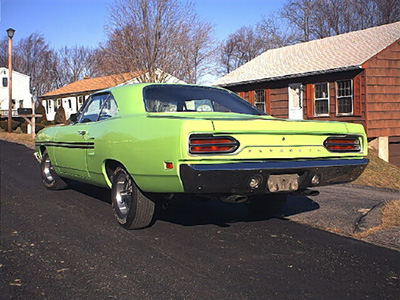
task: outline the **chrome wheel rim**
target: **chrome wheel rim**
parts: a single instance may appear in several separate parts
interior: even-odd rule
[[[119,213],[122,218],[126,217],[129,211],[131,203],[132,190],[132,186],[131,181],[128,175],[126,174],[121,174],[117,177],[115,191],[116,189],[115,200],[116,204],[118,208]]]
[[[50,160],[48,156],[47,156],[44,161],[43,174],[46,180],[46,181],[51,182],[54,180],[53,173],[52,175],[53,169],[53,167]]]

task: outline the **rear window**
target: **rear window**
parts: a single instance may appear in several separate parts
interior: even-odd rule
[[[167,112],[229,112],[254,115],[264,115],[266,114],[255,107],[235,94],[229,91],[210,87],[192,86],[157,85],[152,85],[144,88],[144,102],[146,111],[158,113]]]

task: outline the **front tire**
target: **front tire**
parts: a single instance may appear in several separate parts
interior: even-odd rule
[[[250,196],[245,204],[250,211],[255,214],[265,217],[281,217],[283,208],[285,206],[288,196],[287,194],[269,194],[265,195],[260,195]]]
[[[42,156],[41,165],[41,169],[42,181],[45,187],[51,190],[59,190],[64,189],[67,185],[67,183],[57,175],[52,164],[48,154],[47,151],[44,151]]]
[[[128,229],[141,229],[149,226],[153,219],[155,208],[155,203],[145,196],[143,194],[136,185],[130,175],[123,168],[117,168],[114,173],[113,177],[111,197],[112,197],[112,206],[116,219],[123,228]]]

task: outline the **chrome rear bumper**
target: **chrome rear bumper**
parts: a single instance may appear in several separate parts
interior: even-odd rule
[[[313,160],[291,161],[244,162],[221,164],[184,164],[180,166],[180,173],[185,192],[190,193],[217,193],[240,194],[246,195],[271,193],[267,183],[271,175],[298,174],[298,180],[296,190],[304,190],[308,188],[334,184],[351,182],[359,177],[367,165],[369,160],[367,159],[338,159],[336,160]],[[250,183],[255,176],[261,178],[260,184],[256,187],[251,187]]]

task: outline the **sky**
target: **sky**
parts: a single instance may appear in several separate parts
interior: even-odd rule
[[[19,39],[28,37],[32,33],[41,33],[52,48],[58,49],[64,46],[77,46],[96,47],[107,39],[103,29],[108,21],[109,11],[114,0],[0,0],[0,38],[6,37],[6,30],[11,27],[16,30],[13,40],[15,44]],[[262,20],[263,15],[267,17],[277,12],[284,4],[285,0],[193,0],[195,11],[203,21],[211,22],[214,26],[216,39],[221,41],[243,26],[251,26]]]

